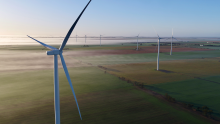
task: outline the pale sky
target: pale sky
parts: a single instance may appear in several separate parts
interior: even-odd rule
[[[174,30],[174,36],[179,37],[220,37],[220,0],[93,0],[82,16],[74,30],[72,36],[78,35],[82,36],[86,34],[92,36],[97,36],[101,34],[108,36],[134,36],[140,33],[140,36],[144,36],[155,37],[156,35],[153,29],[153,27],[157,30],[158,34],[163,37],[171,35],[172,27]],[[69,29],[72,25],[89,0],[0,0],[0,35],[20,35],[65,36]]]

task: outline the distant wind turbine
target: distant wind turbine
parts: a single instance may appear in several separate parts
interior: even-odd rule
[[[137,39],[137,46],[136,50],[140,50],[138,48],[138,41],[139,33],[137,37],[136,35]]]
[[[77,36],[78,36],[76,32],[76,43],[77,41]]]
[[[158,37],[158,49],[157,62],[157,72],[159,69],[159,59],[160,47],[160,39],[164,39],[165,38],[160,38],[158,34],[155,29],[154,30]]]
[[[89,34],[86,34],[85,37],[85,43],[86,45],[87,35]]]
[[[100,35],[100,47],[101,45],[101,37],[104,35]]]
[[[86,43],[86,38],[87,38],[85,34],[85,45]]]
[[[86,45],[87,35],[85,35],[85,43],[84,47],[86,47]]]
[[[171,42],[171,46],[170,55],[172,55],[172,48],[173,36],[173,30],[172,28],[172,33]]]
[[[59,49],[56,48],[48,45],[37,40],[29,36],[28,37],[36,41],[42,45],[46,47],[52,51],[47,51],[47,55],[54,55],[54,94],[55,112],[55,122],[56,124],[60,124],[60,103],[59,94],[59,90],[58,67],[58,57],[56,56],[60,55],[61,60],[63,67],[65,73],[71,89],[76,103],[81,120],[82,120],[81,114],[80,111],[77,100],[75,94],[70,77],[62,54],[63,52],[63,50],[71,34],[80,18],[89,4],[90,4],[91,0],[90,0],[78,17],[68,32],[64,40]]]
[[[172,46],[173,40],[174,38],[177,42],[178,40],[178,39],[174,37],[173,36],[173,30],[172,28],[172,33],[171,42],[171,46],[170,55],[172,55]]]

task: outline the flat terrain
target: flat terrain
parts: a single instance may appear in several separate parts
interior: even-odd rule
[[[67,64],[82,115],[83,121],[80,120],[75,102],[61,64],[59,59],[59,73],[61,105],[61,123],[67,124],[78,123],[101,123],[122,123],[177,124],[206,124],[214,122],[207,119],[179,108],[173,106],[168,103],[142,91],[131,84],[121,80],[116,76],[122,76],[129,79],[145,83],[145,87],[162,94],[168,93],[180,101],[193,103],[199,106],[206,105],[214,110],[215,115],[220,111],[218,107],[219,101],[213,101],[220,96],[212,94],[218,94],[219,84],[213,82],[218,82],[219,69],[217,65],[220,59],[218,58],[220,52],[217,50],[213,50],[193,48],[186,49],[174,52],[173,56],[169,56],[169,46],[164,47],[164,50],[168,50],[161,53],[160,57],[161,61],[161,69],[168,71],[155,71],[156,65],[156,54],[149,51],[155,50],[156,46],[147,46],[145,52],[145,46],[139,51],[131,50],[136,47],[131,46],[105,46],[101,47],[97,46],[88,48],[80,47],[70,47],[70,49],[76,48],[76,50],[68,50],[64,51],[64,57]],[[0,52],[1,62],[0,75],[0,120],[1,124],[16,124],[20,123],[25,124],[54,123],[53,61],[53,56],[47,56],[42,47],[28,47],[23,46],[2,50]],[[97,67],[99,65],[108,67],[106,75],[103,70]],[[201,70],[197,72],[194,68],[197,68]],[[116,49],[115,53],[110,49]],[[206,98],[210,98],[208,103]],[[34,48],[34,50],[29,50],[30,48]],[[128,50],[132,52],[127,54]],[[190,95],[194,96],[190,99]]]
[[[131,80],[133,80],[145,83],[146,85],[164,83],[175,81],[180,81],[186,79],[201,78],[220,74],[220,66],[218,66],[220,63],[220,58],[209,58],[205,59],[197,59],[181,60],[165,61],[161,61],[160,64],[160,70],[162,71],[156,71],[156,62],[152,62],[133,64],[113,65],[109,65],[103,66],[110,69],[112,69],[115,71],[109,71],[110,73],[126,77]]]
[[[220,84],[219,79],[220,81],[220,65],[219,67],[220,62],[220,58],[205,58],[203,59],[177,60],[173,61],[164,61],[160,62],[160,71],[155,70],[156,66],[156,62],[151,62],[135,64],[117,65],[106,65],[105,67],[109,69],[108,72],[115,75],[124,77],[129,80],[144,83],[146,88],[157,92],[164,95],[166,93],[167,93],[179,101],[192,104],[197,107],[207,106],[213,110],[216,116],[220,116],[220,105],[220,100],[217,99],[220,97],[219,92]]]
[[[74,56],[76,52],[68,51],[65,54],[69,57],[73,59],[76,59],[86,63],[90,63],[95,66],[100,65],[105,65],[124,64],[135,63],[152,62],[156,62],[157,58],[157,53],[150,53],[134,54],[130,54],[112,55],[105,55],[87,56]],[[220,51],[218,50],[212,50],[210,51],[197,51],[179,52],[174,52],[172,56],[169,55],[169,53],[160,53],[160,61],[169,61],[176,60],[195,59],[199,59],[206,58],[219,57]],[[100,52],[102,52],[101,49]]]
[[[176,123],[184,123],[188,124],[203,123],[209,123],[205,119],[188,113],[183,111],[174,109],[173,107],[162,101],[137,89],[136,88],[112,75],[107,74],[95,67],[79,67],[69,69],[81,111],[83,120],[81,121],[79,117],[76,105],[69,86],[63,71],[60,68],[60,84],[61,106],[61,122],[66,124],[71,123],[144,123],[152,123],[150,124],[161,123],[169,124]],[[1,124],[15,124],[22,123],[26,124],[33,123],[39,124],[54,123],[54,113],[53,90],[53,70],[46,70],[42,71],[38,71],[32,71],[8,75],[0,76],[1,82],[0,87],[0,102],[1,106],[0,111],[0,116]]]
[[[132,49],[135,47],[131,46],[126,46],[128,47],[118,47],[121,49],[117,50],[118,49],[114,50],[103,50],[99,51],[101,50],[85,51],[86,50],[82,51],[78,51],[71,54],[74,56],[93,56],[108,55],[112,55],[129,54],[133,54],[150,53],[155,53],[159,52],[157,50],[157,45],[156,47],[154,46],[148,46],[138,47],[141,49],[137,51],[138,50]],[[195,51],[210,51],[211,49],[194,48],[189,48],[185,47],[185,48],[178,47],[174,47],[173,50],[173,52],[178,52]],[[160,52],[170,52],[170,47],[168,46],[161,46],[160,48]]]

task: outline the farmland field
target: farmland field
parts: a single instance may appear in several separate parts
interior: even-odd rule
[[[206,58],[202,59],[178,60],[168,61],[164,61],[160,62],[160,71],[156,71],[156,63],[154,62],[141,63],[137,64],[115,65],[106,65],[107,68],[112,69],[116,69],[119,71],[109,71],[109,73],[116,74],[114,75],[125,77],[126,79],[139,82],[144,83],[146,88],[157,92],[164,95],[166,93],[167,93],[176,99],[182,102],[189,103],[194,105],[194,107],[198,107],[207,106],[213,110],[214,110],[214,115],[220,116],[220,106],[219,108],[220,101],[218,100],[219,96],[220,80],[220,69],[219,62],[220,58]]]
[[[61,123],[67,124],[72,123],[141,123],[158,124],[156,123],[173,124],[181,123],[188,124],[206,124],[214,122],[195,114],[171,105],[167,102],[159,99],[139,89],[131,84],[119,79],[117,76],[122,76],[127,78],[145,83],[145,87],[162,94],[166,91],[178,100],[193,103],[199,102],[199,106],[204,104],[215,110],[215,114],[219,112],[218,105],[219,101],[211,102],[217,97],[212,95],[217,92],[218,84],[207,84],[207,80],[217,82],[219,73],[217,65],[219,60],[218,56],[219,50],[174,52],[174,56],[169,56],[167,52],[161,53],[161,69],[172,71],[176,73],[167,73],[155,71],[156,65],[156,53],[115,54],[103,53],[103,49],[99,49],[98,46],[88,50],[83,50],[87,48],[80,48],[77,50],[64,51],[64,57],[66,61],[82,115],[83,121],[80,120],[75,102],[60,62],[59,63],[59,69],[61,116]],[[0,50],[1,59],[0,78],[0,120],[1,124],[16,124],[21,123],[25,124],[34,123],[39,124],[54,123],[53,74],[53,56],[46,56],[45,51],[40,47],[31,46],[35,49],[30,50],[24,46],[13,49]],[[186,96],[194,93],[192,91],[202,93],[199,100],[197,95],[190,99]],[[117,46],[105,47],[110,49],[114,48],[120,50],[130,50],[131,46],[121,48]],[[108,68],[107,73],[98,67],[99,64]],[[197,84],[200,83],[197,78],[205,79],[201,83],[202,86],[198,88]],[[204,71],[195,71],[192,67],[196,66]],[[184,64],[186,68],[190,68],[187,72],[184,68],[177,68]],[[209,102],[204,98],[212,96]],[[88,55],[89,52],[96,52],[97,54]],[[192,87],[189,82],[195,83]],[[182,87],[186,85],[188,89]],[[201,64],[194,63],[199,61]],[[203,93],[208,91],[210,94]],[[203,66],[209,64],[211,66]],[[196,80],[193,76],[197,76]],[[202,87],[206,87],[205,91]],[[187,90],[187,94],[183,94]],[[195,90],[197,86],[198,91]]]
[[[120,80],[116,77],[108,74],[104,74],[103,71],[93,67],[79,67],[69,69],[80,107],[83,119],[82,121],[80,120],[74,99],[65,77],[64,73],[60,68],[60,83],[61,105],[61,122],[64,123],[124,123],[132,122],[137,123],[159,123],[163,122],[168,124],[173,123],[208,123],[200,117],[191,115],[189,113],[175,109],[163,102],[139,90],[127,83]],[[2,124],[25,123],[54,123],[53,80],[53,74],[52,70],[45,70],[43,71],[33,71],[1,76],[1,101],[0,99],[1,107],[0,118]]]
[[[74,56],[74,54],[70,51],[65,54],[75,59],[81,60],[82,62],[86,61],[84,62],[90,63],[94,65],[104,65],[121,64],[136,63],[149,62],[156,61],[157,57],[157,53],[150,53],[132,54],[113,55],[105,55],[87,56]],[[197,51],[179,52],[174,52],[172,56],[170,56],[168,52],[162,53],[160,55],[160,61],[179,60],[184,59],[207,58],[215,57],[219,57],[220,51],[216,50],[211,50],[213,51]],[[103,51],[99,51],[100,53]]]

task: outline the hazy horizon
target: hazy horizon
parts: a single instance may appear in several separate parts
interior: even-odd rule
[[[24,35],[8,35],[4,36],[0,36],[0,45],[40,45],[39,43]],[[136,43],[137,41],[137,37],[133,37],[111,36],[103,36],[101,39],[101,41],[102,45],[115,44],[132,43]],[[98,36],[92,37],[94,36],[87,36],[85,44],[85,36],[77,37],[71,36],[67,44],[72,45],[100,45],[100,37]],[[220,41],[220,37],[174,37],[173,42],[197,42]],[[40,41],[45,43],[49,45],[60,45],[63,41],[65,36],[58,37],[46,36],[47,37],[39,36],[31,36],[33,37]],[[157,43],[158,39],[157,37],[141,37],[141,35],[138,39],[139,44],[140,43],[153,42]],[[162,37],[166,39],[162,39],[159,41],[164,42],[169,42],[171,41],[171,37]]]

